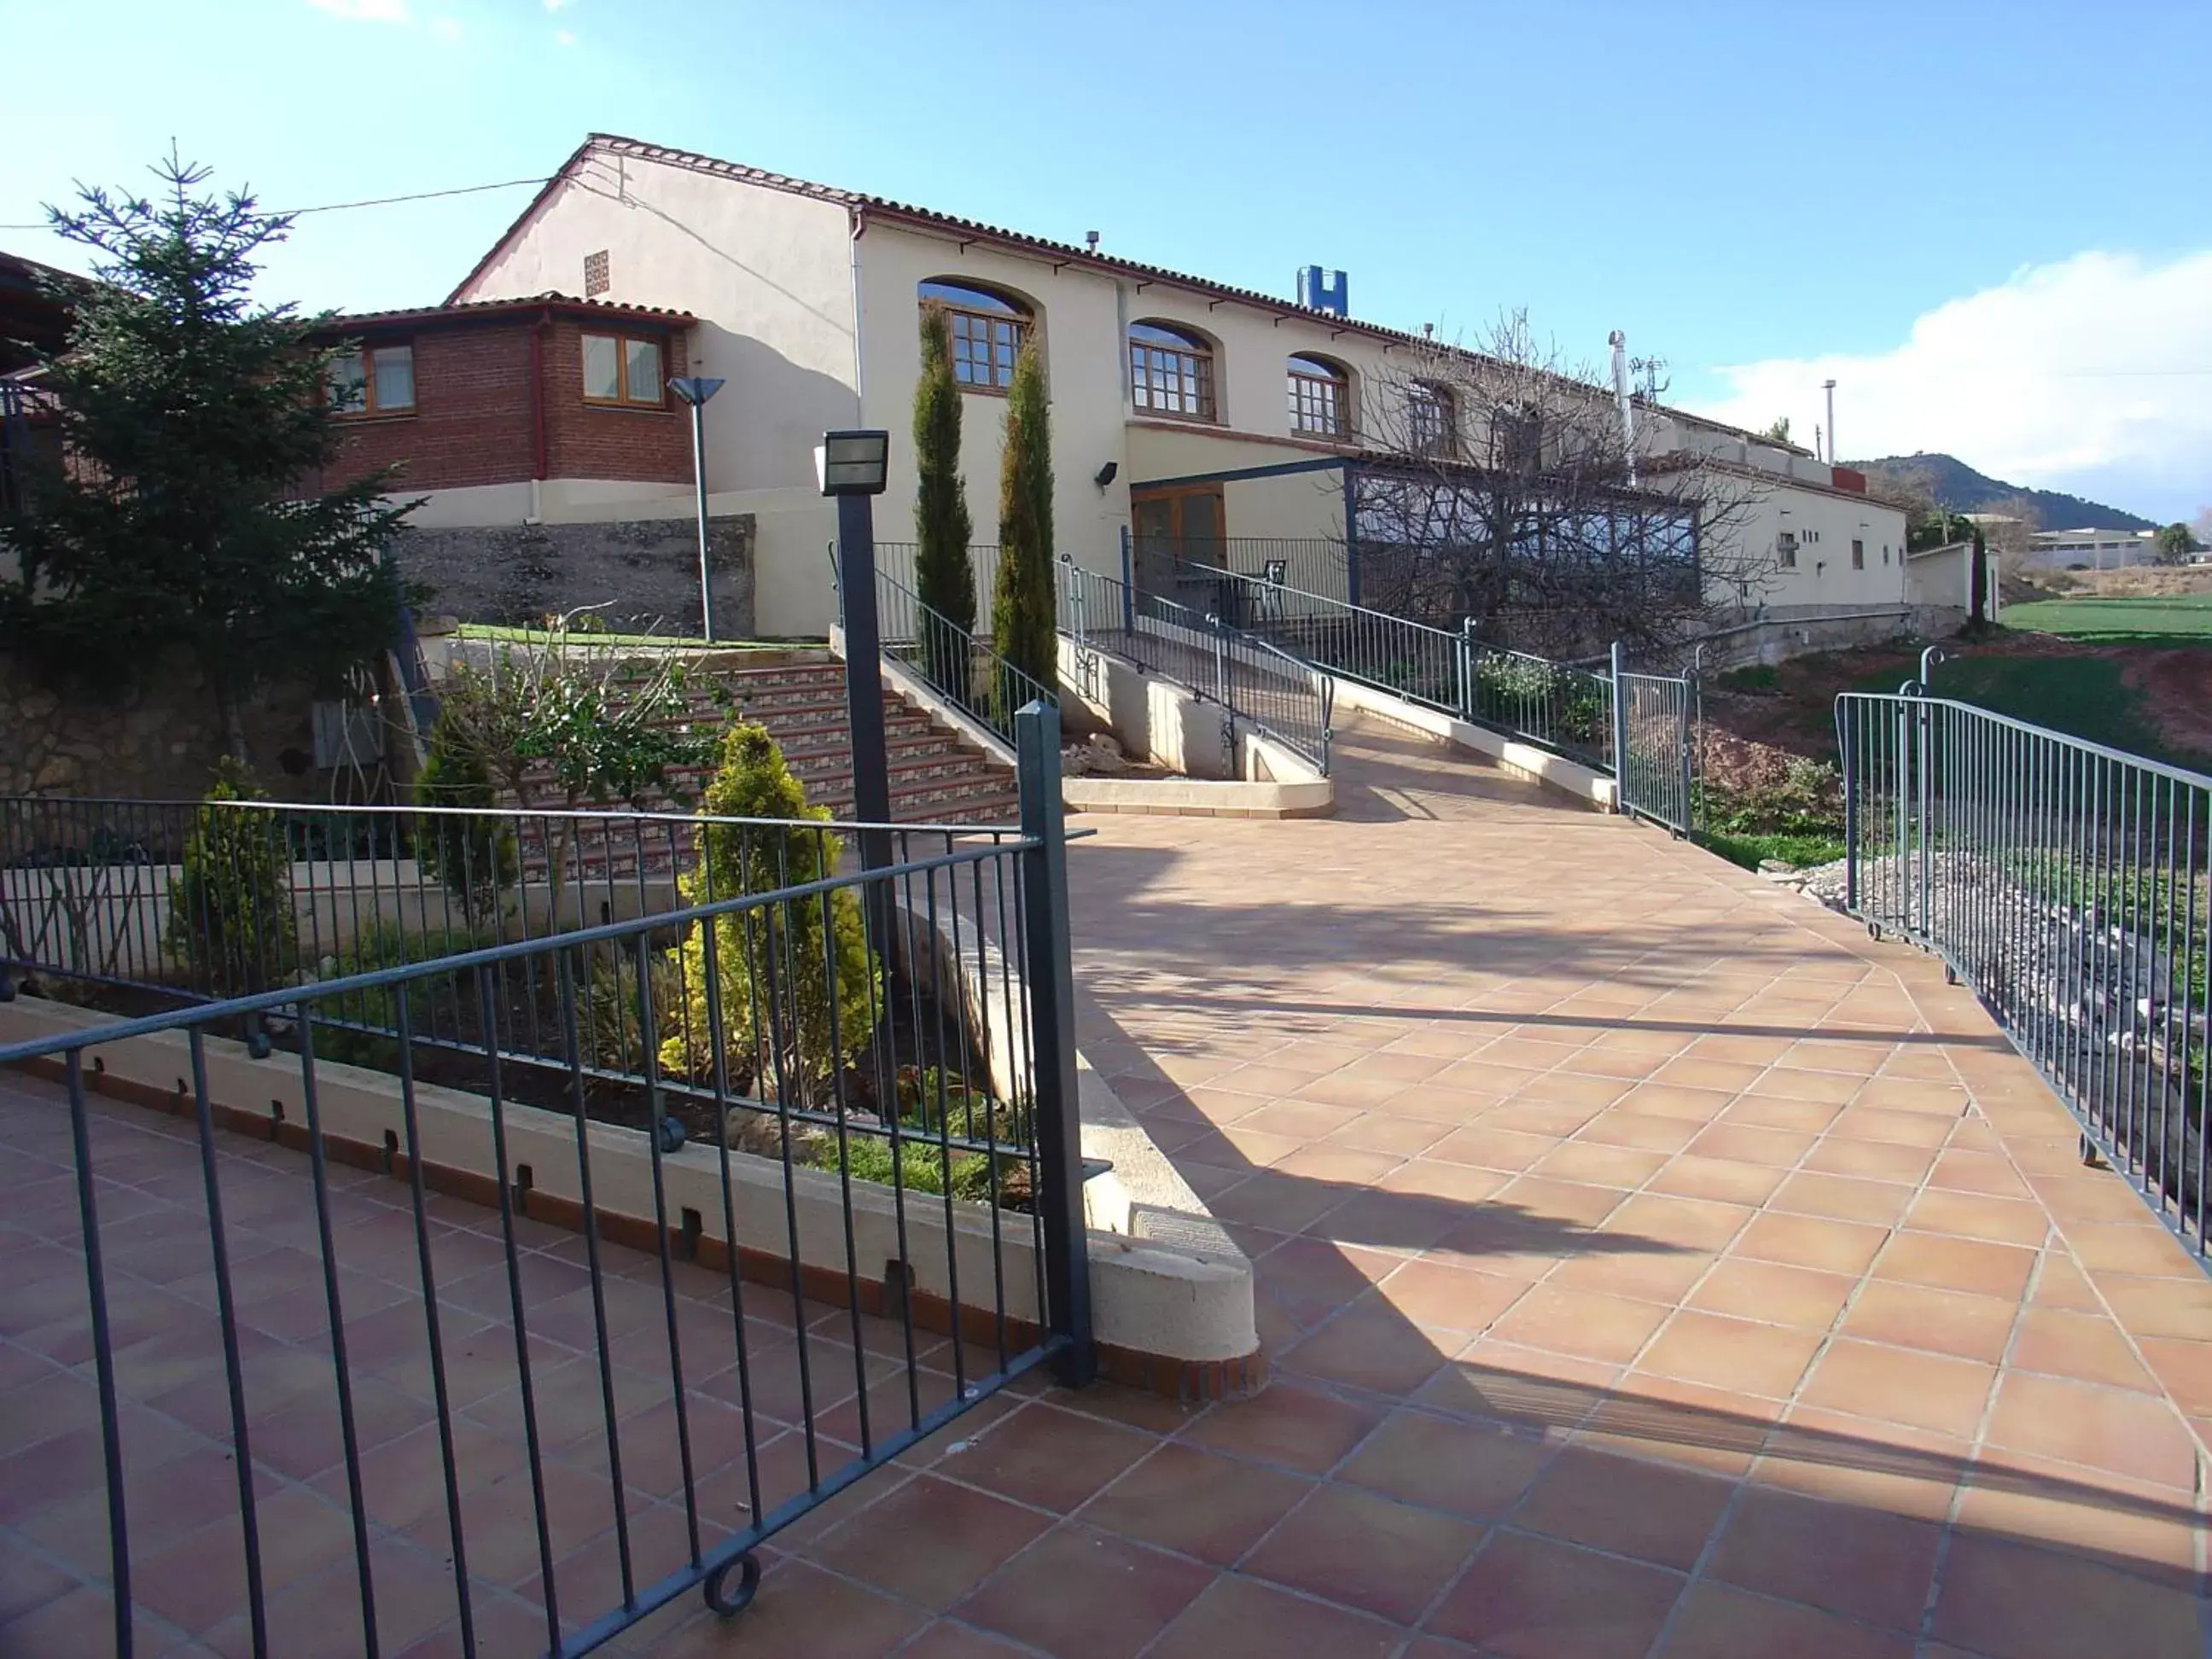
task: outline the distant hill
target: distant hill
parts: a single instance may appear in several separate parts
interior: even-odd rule
[[[1999,503],[2025,501],[2033,505],[2041,529],[2096,528],[2149,530],[2160,527],[2152,520],[2068,493],[2029,489],[1987,477],[1947,453],[1924,453],[1847,463],[1867,474],[1874,490],[1901,489],[1917,482],[1941,507],[1961,513],[1982,511]]]

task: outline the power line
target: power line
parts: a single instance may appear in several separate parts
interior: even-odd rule
[[[463,187],[425,191],[391,197],[313,206],[281,211],[270,216],[300,216],[311,214],[367,208],[472,194],[524,185],[541,185],[549,181],[544,177],[535,177]],[[50,229],[46,222],[21,223],[0,224],[0,230],[15,231]]]

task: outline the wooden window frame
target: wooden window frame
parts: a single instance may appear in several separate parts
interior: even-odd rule
[[[1448,389],[1416,381],[1407,393],[1407,434],[1410,452],[1419,456],[1449,457],[1457,454],[1459,448],[1457,401]],[[1425,421],[1419,411],[1425,407],[1435,413],[1434,430],[1424,432]]]
[[[579,331],[579,365],[580,376],[588,340],[597,337],[614,340],[617,353],[617,395],[612,398],[592,396],[586,386],[581,401],[588,407],[665,412],[669,407],[666,382],[669,362],[669,341],[665,335],[641,331],[617,331],[599,328],[585,328]],[[628,346],[632,343],[653,345],[658,356],[661,373],[655,378],[659,396],[654,401],[636,400],[629,396]]]
[[[414,340],[365,343],[350,354],[362,373],[362,403],[358,409],[332,409],[332,418],[344,421],[407,418],[415,415],[419,406],[419,385],[415,375]],[[403,349],[409,353],[410,384],[416,393],[409,404],[386,408],[377,403],[374,355],[377,351]]]
[[[951,321],[952,365],[956,382],[962,392],[998,397],[1007,395],[1015,366],[1035,327],[1035,316],[1029,307],[1009,296],[995,294],[990,289],[934,276],[918,285],[918,301],[923,307],[934,303],[943,307]],[[981,331],[985,359],[992,378],[981,380],[963,377],[962,331],[963,325],[970,331]],[[1003,313],[962,304],[957,300],[920,291],[932,283],[951,288],[965,288],[976,294],[990,295],[1009,309]],[[1011,334],[1004,380],[998,378],[995,332],[1002,328]]]
[[[1341,441],[1350,438],[1353,430],[1351,416],[1351,378],[1349,372],[1314,356],[1294,353],[1287,362],[1288,399],[1292,434]],[[1311,424],[1307,418],[1309,403],[1323,404],[1333,412],[1328,425]],[[1308,388],[1326,388],[1325,395]]]
[[[1133,410],[1139,416],[1200,424],[1219,424],[1217,385],[1217,351],[1212,343],[1172,323],[1140,319],[1126,337]],[[1155,380],[1146,359],[1153,356],[1174,358],[1177,401],[1188,398],[1197,405],[1194,410],[1165,407],[1145,401]],[[1176,344],[1141,339],[1133,331],[1140,325],[1158,328],[1181,337]]]

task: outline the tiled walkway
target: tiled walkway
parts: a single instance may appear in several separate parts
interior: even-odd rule
[[[1340,817],[1299,823],[1104,818],[1072,855],[1085,1049],[1255,1258],[1276,1382],[1255,1401],[1195,1412],[1115,1391],[1028,1391],[989,1405],[780,1540],[757,1607],[726,1627],[683,1605],[623,1645],[662,1655],[1251,1656],[1965,1656],[1999,1659],[2204,1656],[2203,1443],[2212,1418],[2212,1287],[2114,1177],[2081,1168],[2072,1124],[1962,992],[1923,959],[1655,832],[1584,813],[1370,726],[1344,740]],[[83,1533],[82,1515],[1,1563],[0,1654],[105,1652],[51,1540]],[[26,1536],[25,1477],[58,1455],[8,1431],[73,1354],[7,1326],[0,1389],[0,1546]],[[85,1499],[48,1479],[34,1506]]]

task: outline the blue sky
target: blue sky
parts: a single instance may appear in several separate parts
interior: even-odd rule
[[[1760,423],[1785,412],[1809,439],[1822,377],[1835,374],[1844,451],[1949,449],[1984,470],[2170,519],[2212,503],[2212,127],[2204,100],[2212,6],[1994,4],[1826,7],[1274,0],[965,0],[957,7],[753,0],[0,0],[0,58],[10,63],[10,130],[20,136],[0,183],[0,225],[33,222],[77,179],[127,184],[170,142],[284,208],[545,175],[592,129],[626,133],[1073,240],[1097,228],[1109,251],[1286,295],[1301,263],[1346,267],[1358,316],[1473,335],[1504,306],[1522,306],[1575,356],[1601,357],[1610,327],[1672,364],[1670,400]],[[307,217],[270,270],[270,293],[316,307],[386,307],[439,299],[527,198],[514,191]],[[0,247],[81,264],[42,232],[6,228]]]

